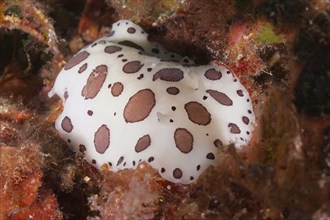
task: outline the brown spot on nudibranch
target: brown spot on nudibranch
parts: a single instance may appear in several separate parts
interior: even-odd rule
[[[207,159],[214,160],[215,158],[214,154],[212,153],[208,153],[206,156]]]
[[[71,69],[73,67],[77,65],[87,58],[90,54],[86,51],[81,51],[69,60],[64,67],[65,70]]]
[[[236,91],[238,95],[242,97],[243,95],[243,91],[242,90],[238,90]]]
[[[166,90],[168,94],[175,95],[176,95],[181,91],[176,87],[168,87]]]
[[[230,127],[230,133],[237,134],[241,133],[241,132],[238,126],[234,123],[230,123],[229,122],[228,127]]]
[[[122,155],[118,160],[117,165],[118,166],[123,162],[124,158]]]
[[[78,73],[80,74],[86,70],[88,65],[86,62],[85,64],[84,64],[79,68]]]
[[[142,50],[141,49],[138,53],[141,55],[153,57],[157,57],[153,54]]]
[[[83,87],[81,95],[86,99],[92,99],[97,95],[101,88],[106,78],[108,69],[106,65],[100,65],[96,67],[90,75],[85,86]]]
[[[160,54],[158,53],[160,52],[158,48],[153,48],[151,51],[156,54]]]
[[[118,42],[118,44],[126,46],[140,50],[144,51],[144,49],[139,45],[131,41],[126,40],[124,41]]]
[[[219,148],[223,147],[223,144],[221,140],[217,139],[213,142],[215,146],[215,147]]]
[[[204,75],[205,75],[206,78],[210,80],[217,80],[221,79],[222,75],[223,74],[219,71],[217,71],[213,68],[208,70],[207,70]]]
[[[190,103],[186,103],[184,107],[187,113],[190,120],[191,121],[196,124],[201,125],[208,125],[211,121],[211,115],[203,105],[197,102],[188,102]]]
[[[193,137],[192,135],[187,129],[183,128],[177,128],[174,133],[174,138],[176,146],[182,153],[189,153],[193,148]]]
[[[137,78],[139,80],[141,80],[144,76],[144,74],[140,74]]]
[[[114,53],[122,50],[122,48],[114,45],[110,45],[110,46],[105,47],[104,51],[107,53],[112,54]]]
[[[61,126],[63,130],[69,133],[73,130],[73,126],[70,118],[66,116],[62,121]]]
[[[94,140],[94,144],[95,148],[98,153],[102,154],[106,151],[110,144],[110,131],[108,127],[104,124],[103,125],[99,127],[97,131],[95,133]]]
[[[144,135],[143,137],[139,138],[135,147],[135,151],[138,153],[146,149],[150,146],[151,142],[150,136],[148,135]]]
[[[173,177],[177,179],[180,179],[181,178],[183,174],[182,175],[182,170],[178,168],[177,168],[173,170]]]
[[[68,91],[65,91],[63,96],[66,101],[69,96]]]
[[[244,117],[243,115],[242,120],[247,126],[249,123],[249,118],[245,116]]]
[[[164,68],[156,72],[153,76],[153,81],[157,80],[159,77],[161,80],[175,82],[179,81],[184,78],[184,74],[183,71],[177,68]]]
[[[129,27],[127,30],[128,33],[132,34],[136,32],[136,29],[133,27]]]
[[[85,145],[80,144],[79,146],[79,150],[82,154],[83,153],[87,150],[86,149]]]
[[[135,73],[139,71],[143,66],[144,65],[143,63],[142,65],[140,61],[132,61],[127,63],[123,66],[122,70],[124,70],[122,71],[128,74]]]
[[[233,101],[225,94],[215,90],[206,90],[206,92],[210,94],[212,98],[213,98],[218,102],[223,105],[227,106],[231,106],[233,103]]]
[[[139,91],[131,97],[130,97],[128,102],[125,107],[124,112],[123,114],[126,122],[132,123],[141,121],[148,117],[150,113],[154,107],[156,103],[155,99],[155,95],[152,90],[148,89],[144,89]]]
[[[116,82],[116,84],[115,82],[111,88],[111,93],[114,97],[118,97],[123,91],[124,87],[122,83],[120,82]]]

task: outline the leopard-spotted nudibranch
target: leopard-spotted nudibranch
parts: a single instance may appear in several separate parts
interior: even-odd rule
[[[168,51],[156,43],[148,41],[147,35],[141,27],[127,20],[121,20],[113,25],[110,34],[85,47],[72,58],[68,62],[58,76],[54,86],[49,95],[57,94],[62,99],[64,106],[63,111],[56,121],[56,127],[62,138],[66,140],[72,149],[83,154],[86,160],[98,168],[105,167],[115,172],[127,168],[136,168],[143,160],[158,170],[162,177],[172,182],[187,184],[196,180],[203,171],[216,160],[218,148],[223,145],[234,144],[238,149],[249,142],[255,121],[251,100],[247,91],[240,83],[237,77],[227,67],[210,65],[198,66],[192,65],[190,60],[179,55]]]

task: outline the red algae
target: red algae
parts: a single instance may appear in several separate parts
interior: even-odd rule
[[[61,212],[58,210],[58,206],[56,198],[53,194],[51,194],[46,196],[43,200],[34,204],[30,207],[26,209],[16,210],[12,213],[10,215],[10,219],[16,220],[23,219],[28,219],[32,218],[35,219],[54,220],[58,220],[63,219],[62,216]]]
[[[4,146],[0,148],[0,153],[1,157],[0,164],[0,172],[1,176],[0,181],[0,219],[25,219],[32,215],[35,218],[43,218],[43,216],[49,216],[49,219],[61,219],[61,213],[58,208],[57,200],[51,192],[39,194],[39,190],[42,184],[41,177],[42,179],[42,173],[40,163],[38,148],[34,145],[28,145],[24,148],[19,150],[13,147],[6,147]],[[45,199],[41,199],[40,196],[45,196]]]

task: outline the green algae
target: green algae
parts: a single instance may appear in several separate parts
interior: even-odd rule
[[[275,33],[271,24],[267,23],[262,29],[258,35],[257,35],[256,39],[257,43],[271,44],[280,43],[285,43],[284,37]]]

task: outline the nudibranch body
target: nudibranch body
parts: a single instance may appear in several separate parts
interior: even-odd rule
[[[249,142],[254,127],[255,117],[248,92],[240,83],[237,77],[224,66],[215,66],[211,65],[197,66],[193,65],[189,59],[168,51],[156,43],[148,41],[147,35],[140,26],[126,20],[121,20],[114,24],[109,35],[102,38],[87,46],[70,59],[58,76],[50,95],[58,94],[63,101],[64,107],[63,111],[56,121],[56,126],[62,138],[66,140],[72,149],[83,154],[86,160],[98,168],[105,167],[115,172],[127,168],[136,168],[140,162],[146,162],[159,171],[160,176],[170,181],[188,184],[196,180],[203,171],[216,160],[218,148],[233,143],[238,149]]]

